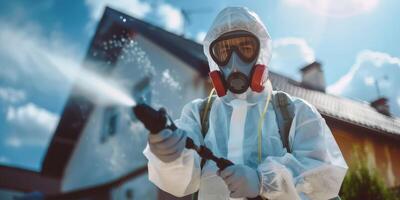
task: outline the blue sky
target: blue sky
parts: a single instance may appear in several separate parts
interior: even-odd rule
[[[382,95],[387,96],[393,113],[400,116],[400,52],[400,26],[398,25],[400,1],[394,0],[287,0],[276,1],[270,0],[251,1],[205,0],[200,1],[164,0],[145,1],[135,0],[72,0],[12,1],[0,0],[0,94],[0,163],[36,170],[40,170],[42,159],[52,134],[57,124],[70,88],[73,78],[56,67],[50,67],[52,62],[66,63],[62,66],[74,71],[79,68],[105,4],[176,33],[200,42],[217,13],[228,5],[244,5],[257,12],[266,25],[273,40],[274,51],[270,69],[299,80],[298,69],[308,63],[317,60],[322,62],[329,93],[368,102],[376,98],[375,79],[379,84]],[[189,12],[190,23],[186,23],[181,10]]]

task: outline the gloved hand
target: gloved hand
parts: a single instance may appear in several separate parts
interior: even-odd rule
[[[244,165],[233,165],[228,167],[222,171],[218,171],[218,175],[223,179],[231,192],[229,197],[236,198],[241,198],[245,197],[250,198],[254,198],[258,196],[260,191],[260,179],[257,171],[256,170]]]
[[[151,152],[158,157],[161,161],[166,162],[171,162],[177,159],[180,155],[185,147],[186,139],[186,135],[183,130],[177,129],[174,131],[169,130],[171,129],[165,129],[160,132],[161,133],[155,134],[149,134],[149,136],[148,141]]]

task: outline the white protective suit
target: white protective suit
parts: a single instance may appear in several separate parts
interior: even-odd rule
[[[262,159],[259,163],[257,146],[258,140],[257,132],[259,120],[267,101],[267,97],[272,93],[270,82],[266,80],[264,92],[258,93],[249,90],[238,99],[234,99],[232,95],[216,98],[210,111],[208,133],[203,141],[201,132],[199,110],[201,100],[195,100],[184,106],[180,119],[176,120],[176,125],[183,130],[198,144],[204,144],[213,151],[216,156],[228,158],[237,164],[244,164],[258,170],[261,178],[261,184],[260,195],[269,199],[293,200],[298,199],[312,199],[325,200],[337,196],[343,179],[346,173],[347,167],[339,148],[324,120],[314,107],[301,99],[293,98],[293,102],[295,106],[295,116],[292,123],[289,136],[289,144],[292,150],[290,154],[283,146],[279,132],[273,105],[269,103],[262,127]],[[191,194],[199,190],[199,200],[224,200],[229,199],[229,192],[223,180],[216,173],[218,169],[213,162],[207,162],[201,171],[200,166],[200,157],[192,150],[185,149],[177,160],[167,163],[160,161],[147,147],[143,153],[148,159],[149,179],[161,189],[169,193],[179,197]],[[267,64],[271,56],[271,41],[266,29],[256,14],[243,7],[230,7],[225,9],[218,15],[204,41],[204,52],[207,56],[211,71],[219,68],[209,55],[209,46],[211,42],[224,33],[235,30],[246,30],[256,35],[260,40],[260,54],[257,63]]]

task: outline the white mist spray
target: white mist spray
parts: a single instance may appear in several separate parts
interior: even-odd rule
[[[57,69],[60,73],[64,75],[67,80],[74,84],[80,92],[82,94],[86,96],[91,98],[95,103],[102,104],[117,104],[127,106],[134,106],[135,102],[133,98],[121,87],[114,81],[98,74],[93,71],[87,70],[87,66],[79,68],[79,64],[75,60],[63,57],[53,55],[49,55],[43,54],[40,58],[45,58],[47,63],[51,66]],[[95,63],[89,63],[89,65],[93,65]]]
[[[75,81],[75,83],[82,92],[84,92],[84,95],[88,95],[95,99],[96,103],[101,104],[117,104],[127,106],[134,106],[135,102],[132,97],[119,86],[112,80],[108,79],[97,74],[84,69],[79,70],[79,77]]]

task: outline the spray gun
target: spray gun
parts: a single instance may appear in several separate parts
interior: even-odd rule
[[[146,104],[139,104],[133,107],[133,111],[138,119],[144,124],[145,128],[149,130],[151,134],[158,134],[162,130],[166,128],[170,129],[173,131],[177,129],[176,125],[173,122],[170,116],[166,112],[164,108],[159,109],[158,111]],[[216,157],[210,149],[203,145],[197,146],[191,138],[187,137],[186,139],[186,143],[185,147],[188,149],[192,149],[197,152],[199,156],[203,159],[207,160],[211,160],[215,162],[217,166],[221,171],[230,166],[235,164],[234,163],[224,158]],[[263,200],[260,196],[253,198],[247,198],[250,200]]]

